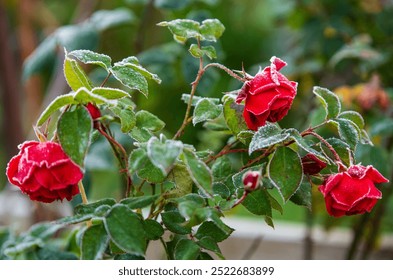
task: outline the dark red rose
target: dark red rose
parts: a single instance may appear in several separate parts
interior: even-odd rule
[[[83,175],[81,170],[65,153],[59,144],[52,142],[47,142],[27,141],[19,146],[20,151],[19,154],[13,157],[8,164],[6,172],[9,182],[17,186],[33,200],[49,203],[58,200],[66,199],[71,200],[73,196],[79,193],[78,182],[82,179]]]
[[[331,216],[338,217],[345,215],[349,215],[360,214],[371,211],[378,199],[381,199],[382,193],[375,187],[375,183],[385,183],[389,181],[370,165],[366,167],[359,165],[352,165],[347,171],[329,176],[319,188],[325,199],[327,211]]]
[[[255,190],[259,187],[260,173],[261,172],[255,171],[248,171],[243,175],[242,179],[245,191],[247,192],[251,192]]]
[[[313,175],[318,173],[328,165],[313,154],[310,153],[306,155],[300,160],[302,160],[303,172],[304,174]]]
[[[88,110],[90,115],[93,120],[97,120],[96,119],[101,117],[101,113],[98,107],[91,103],[88,103],[86,106],[87,110]]]
[[[288,112],[291,106],[297,90],[297,83],[289,80],[278,71],[284,67],[287,63],[276,57],[272,57],[270,66],[265,68],[261,71],[252,79],[244,84],[237,97],[236,102],[239,103],[245,100],[245,107],[243,113],[243,115],[249,129],[256,130],[260,127],[265,125],[266,121],[272,122],[276,122],[282,119]]]

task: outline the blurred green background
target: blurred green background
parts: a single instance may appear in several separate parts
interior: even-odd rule
[[[43,108],[56,96],[69,91],[62,75],[62,64],[63,46],[69,51],[75,49],[88,49],[107,54],[115,61],[131,55],[137,56],[143,66],[160,76],[163,81],[161,85],[152,85],[149,98],[135,95],[135,101],[140,109],[149,110],[166,122],[166,134],[173,135],[182,122],[186,106],[180,99],[181,94],[188,93],[198,67],[197,61],[189,55],[186,47],[174,42],[169,31],[156,25],[160,21],[182,18],[201,20],[208,18],[218,18],[226,27],[224,35],[216,45],[218,52],[217,61],[232,69],[241,70],[243,66],[249,74],[255,75],[259,67],[267,67],[270,57],[275,55],[288,62],[288,66],[282,70],[290,79],[299,82],[298,94],[288,116],[279,123],[284,127],[305,128],[319,116],[311,90],[314,85],[326,87],[339,94],[346,108],[360,111],[366,120],[367,129],[375,146],[358,145],[356,156],[357,162],[374,165],[381,173],[392,181],[393,175],[393,125],[391,104],[393,95],[393,0],[318,0],[182,0],[115,0],[109,1],[87,0],[1,0],[0,5],[0,132],[0,169],[5,170],[8,159],[17,152],[17,145],[25,139],[33,139],[32,125]],[[381,230],[393,230],[393,220],[385,217],[393,215],[392,187],[383,188],[384,198],[372,214],[341,219],[327,218],[321,196],[315,193],[312,218],[303,208],[288,204],[283,216],[276,217],[290,220],[320,222],[327,227],[339,224],[368,227],[362,234],[375,241]],[[90,185],[101,185],[89,191],[92,199],[116,195],[117,185],[121,184],[113,158],[105,142],[98,141],[92,146],[87,162]],[[200,96],[221,97],[224,92],[238,89],[241,85],[221,71],[210,69],[203,78],[197,92]],[[206,147],[217,151],[223,144],[224,135],[207,131],[198,125],[194,128],[187,127],[183,140],[201,148]],[[106,76],[96,68],[88,68],[90,75],[98,84]],[[4,172],[0,172],[0,189],[5,186],[6,180]]]

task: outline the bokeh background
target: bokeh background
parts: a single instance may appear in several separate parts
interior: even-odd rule
[[[163,81],[161,85],[152,85],[149,98],[135,95],[134,100],[140,109],[149,110],[166,122],[166,134],[173,135],[181,124],[186,106],[180,98],[182,93],[188,93],[198,67],[197,61],[189,55],[186,47],[174,42],[169,31],[156,25],[161,21],[182,18],[200,20],[217,17],[227,28],[216,46],[218,53],[217,61],[232,69],[239,70],[243,68],[253,76],[260,68],[268,65],[270,57],[275,55],[287,61],[288,65],[283,71],[291,79],[299,82],[299,90],[292,109],[280,124],[284,127],[295,127],[301,130],[317,120],[321,114],[317,109],[311,88],[315,85],[329,88],[338,94],[346,108],[359,111],[366,119],[367,130],[375,146],[359,145],[356,152],[356,160],[364,165],[372,164],[386,177],[393,181],[393,69],[393,0],[387,0],[194,0],[80,0],[0,0],[0,170],[5,170],[7,161],[17,152],[17,145],[26,139],[34,139],[32,127],[41,111],[55,96],[69,92],[62,71],[63,50],[88,49],[109,55],[115,61],[134,54],[146,68],[159,75]],[[380,249],[382,235],[393,233],[393,209],[392,186],[388,184],[383,187],[383,198],[372,213],[361,216],[333,219],[327,216],[320,194],[314,193],[313,212],[291,204],[285,205],[284,214],[275,216],[276,219],[300,223],[309,228],[317,224],[324,229],[345,228],[352,234],[345,250],[345,258],[369,258]],[[88,189],[91,199],[118,195],[121,182],[113,157],[105,143],[98,141],[92,146],[87,162],[90,185],[100,186]],[[203,78],[198,90],[197,95],[221,98],[224,92],[237,89],[242,85],[218,70],[211,69]],[[222,146],[225,136],[196,126],[187,128],[183,140],[201,148],[206,147],[216,151]],[[94,68],[86,68],[93,80],[101,82],[105,74]],[[5,172],[0,172],[0,189],[8,190]],[[393,258],[393,243],[388,249],[384,248],[383,258]],[[311,257],[307,248],[311,244],[306,237],[304,258]],[[249,216],[244,210],[240,209],[233,214],[239,217]],[[43,218],[37,213],[34,222]],[[0,219],[0,225],[6,225],[5,221]]]

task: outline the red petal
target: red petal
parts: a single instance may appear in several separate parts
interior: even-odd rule
[[[351,207],[357,202],[364,198],[366,198],[369,193],[371,188],[375,188],[372,181],[368,179],[359,179],[351,177],[345,172],[340,184],[336,188],[332,189],[330,193],[335,200],[340,203]]]
[[[268,90],[270,91],[265,91],[256,95],[250,95],[246,98],[245,109],[246,109],[251,112],[255,115],[259,115],[269,110],[271,105],[275,99],[279,98],[279,94],[274,90]]]
[[[50,169],[53,176],[56,178],[58,182],[60,182],[65,185],[71,185],[76,184],[83,178],[83,174],[78,165],[74,164],[73,162],[69,161],[69,162],[56,166],[55,166]]]
[[[287,63],[279,58],[274,56],[270,59],[271,64],[271,68],[273,66],[275,67],[277,71],[279,71],[284,67],[288,64]]]
[[[366,169],[366,175],[364,175],[375,183],[386,183],[390,181],[382,175],[378,170],[373,167],[374,166],[369,165]]]
[[[19,154],[11,158],[11,159],[7,165],[6,172],[6,174],[10,183],[17,186],[20,186],[20,184],[18,180],[15,180],[15,177],[18,171],[18,166],[20,161],[21,155]]]
[[[339,209],[335,206],[337,206],[335,202],[331,196],[329,195],[328,194],[325,198],[325,203],[327,211],[331,216],[338,217],[344,216],[346,212],[345,210]]]
[[[328,177],[328,178],[324,183],[324,184],[319,187],[319,189],[322,193],[324,196],[337,186],[340,182],[343,176],[343,173],[339,173],[339,174],[332,175]]]
[[[258,130],[258,128],[265,125],[267,117],[268,117],[269,111],[268,111],[263,114],[257,115],[257,116],[250,112],[245,109],[243,112],[243,116],[249,129],[254,130]]]

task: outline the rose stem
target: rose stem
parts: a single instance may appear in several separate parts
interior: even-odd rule
[[[227,74],[238,80],[242,82],[247,82],[248,80],[248,79],[241,77],[231,70],[223,65],[218,63],[210,63],[206,65],[203,70],[205,71],[210,67],[215,67],[225,71]]]
[[[81,196],[83,204],[88,204],[88,200],[87,197],[83,184],[82,180],[81,179],[78,183],[78,185]],[[92,224],[91,220],[90,220],[86,222],[87,227],[90,227]]]
[[[184,119],[182,124],[174,136],[173,139],[175,139],[179,138],[182,134],[189,121],[188,121],[192,105],[192,100],[195,93],[200,80],[202,78],[204,71],[203,64],[203,60],[201,56],[199,59],[199,69],[196,78],[191,84],[192,86],[190,94],[190,98],[187,107]],[[197,40],[198,46],[200,49],[200,41],[199,39]]]

